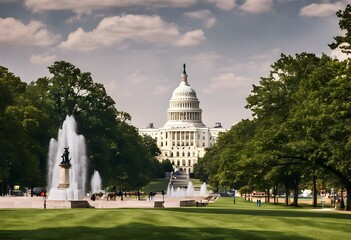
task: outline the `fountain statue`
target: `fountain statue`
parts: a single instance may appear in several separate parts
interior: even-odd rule
[[[83,136],[77,134],[77,125],[73,116],[67,116],[62,126],[62,129],[59,129],[57,139],[51,139],[49,148],[48,167],[48,200],[80,200],[85,192],[85,190],[87,167],[87,162],[85,140]]]
[[[68,152],[69,147],[66,147],[64,152],[62,156],[61,155],[62,161],[59,165],[60,169],[60,179],[58,187],[58,189],[65,189],[69,188],[69,170],[71,167],[69,155],[69,150]]]

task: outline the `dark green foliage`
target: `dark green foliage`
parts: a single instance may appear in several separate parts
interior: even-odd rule
[[[334,37],[335,42],[329,45],[331,49],[335,49],[339,47],[343,50],[342,51],[346,53],[350,53],[351,51],[351,6],[349,3],[344,10],[339,10],[336,14],[339,19],[339,26],[341,30],[343,30],[344,35]]]
[[[23,186],[46,186],[47,156],[50,138],[57,138],[57,132],[67,115],[74,115],[77,121],[79,134],[84,135],[87,144],[88,162],[88,180],[95,169],[99,171],[105,185],[112,185],[130,189],[135,189],[146,185],[152,177],[158,175],[156,170],[159,164],[154,158],[159,152],[156,143],[152,139],[140,137],[136,128],[127,123],[132,119],[128,113],[116,111],[114,99],[107,95],[104,86],[93,81],[90,73],[83,72],[70,63],[62,61],[53,63],[49,68],[52,78],[40,78],[28,85],[12,74],[5,67],[0,67],[0,152],[2,156],[0,163],[0,180],[2,193],[6,192],[6,187],[16,184]]]
[[[317,57],[313,54],[302,53],[291,56],[282,55],[280,59],[272,65],[270,76],[261,79],[259,85],[253,87],[252,93],[247,99],[247,107],[253,111],[254,120],[244,120],[233,127],[230,131],[219,138],[218,143],[199,162],[196,168],[196,172],[201,179],[209,182],[214,186],[241,188],[249,192],[253,189],[264,191],[271,189],[283,189],[288,197],[292,189],[294,197],[293,205],[298,205],[298,195],[305,184],[315,177],[331,182],[321,176],[327,175],[339,181],[341,190],[345,188],[349,197],[351,193],[351,147],[350,143],[351,127],[350,81],[351,77],[348,62],[341,62],[331,59],[327,56]],[[351,211],[351,200],[346,208]]]

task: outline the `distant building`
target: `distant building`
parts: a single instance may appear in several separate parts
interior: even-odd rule
[[[202,110],[194,89],[190,87],[187,78],[188,78],[184,63],[184,69],[181,75],[181,81],[179,86],[175,89],[169,102],[169,107],[167,111],[168,120],[162,128],[155,128],[151,122],[147,128],[139,129],[139,134],[146,134],[156,139],[157,144],[161,151],[161,153],[157,158],[161,161],[168,159],[170,160],[174,167],[189,173],[193,172],[193,166],[197,163],[198,159],[203,157],[206,151],[206,149],[212,147],[215,143],[219,134],[228,131],[221,126],[221,123],[217,122],[213,128],[209,128],[204,125],[202,121]]]

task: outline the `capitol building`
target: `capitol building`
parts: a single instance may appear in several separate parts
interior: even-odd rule
[[[205,155],[206,150],[214,145],[220,133],[228,131],[222,127],[218,121],[213,128],[208,128],[202,121],[202,110],[200,107],[200,102],[197,97],[195,90],[191,88],[188,82],[188,77],[184,64],[179,86],[175,89],[169,102],[169,107],[167,111],[167,118],[168,120],[162,128],[155,128],[151,122],[147,128],[139,129],[139,134],[142,135],[146,134],[155,139],[159,148],[162,153],[156,158],[160,161],[169,159],[173,166],[188,173],[192,173],[194,164]]]

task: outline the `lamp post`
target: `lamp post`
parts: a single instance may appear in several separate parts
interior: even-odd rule
[[[44,202],[44,209],[46,209],[46,189],[44,192],[44,198],[43,196]]]
[[[163,204],[164,202],[164,197],[165,193],[163,189],[161,192],[161,193],[163,197]]]

